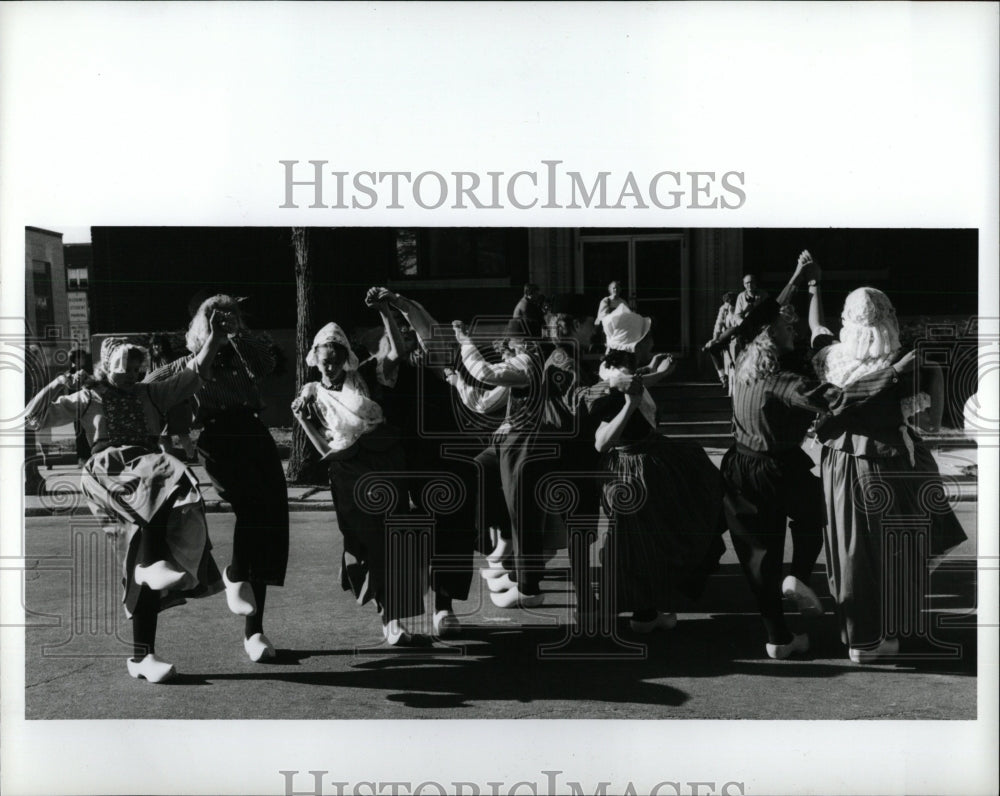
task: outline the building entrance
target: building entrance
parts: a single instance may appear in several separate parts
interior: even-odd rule
[[[684,233],[587,235],[584,231],[580,238],[580,256],[578,262],[577,282],[587,294],[606,295],[608,283],[616,279],[623,286],[620,291],[634,311],[654,318],[655,349],[686,355],[691,352],[689,313],[689,269],[686,237]]]

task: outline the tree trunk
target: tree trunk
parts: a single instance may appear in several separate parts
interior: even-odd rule
[[[293,228],[291,235],[295,258],[295,271],[297,307],[295,370],[296,376],[296,396],[307,381],[309,368],[304,361],[315,333],[316,295],[313,283],[313,269],[309,256],[309,231],[304,228]],[[288,483],[299,484],[325,483],[325,479],[319,471],[318,458],[313,447],[297,422],[293,422],[291,451],[287,471]]]

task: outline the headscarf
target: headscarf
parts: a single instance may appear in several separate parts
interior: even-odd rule
[[[823,359],[817,363],[817,371],[821,378],[837,386],[842,387],[892,364],[900,347],[898,323],[895,311],[887,295],[876,288],[864,287],[855,290],[847,296],[842,313],[842,326],[839,342],[829,346]],[[914,445],[907,431],[905,419],[930,406],[930,397],[923,392],[900,399],[904,423],[900,430],[903,443],[907,450],[911,464],[915,463]]]
[[[348,372],[356,371],[359,365],[358,359],[352,350],[346,334],[338,324],[331,322],[320,329],[315,336],[311,347],[306,356],[306,364],[313,367],[318,367],[317,348],[336,344],[341,346],[349,353],[343,369]]]
[[[107,337],[102,341],[100,353],[100,365],[102,372],[106,375],[126,373],[128,361],[134,351],[140,352],[144,360],[148,357],[147,349],[131,343],[125,337]]]
[[[357,372],[359,363],[356,355],[352,352],[345,334],[339,325],[331,322],[322,328],[316,335],[306,358],[307,364],[314,367],[318,366],[317,350],[320,346],[341,345],[349,352],[343,367],[345,377],[342,386],[337,390],[325,389],[314,383],[306,384],[301,395],[315,398],[323,426],[322,431],[333,451],[340,451],[349,448],[363,435],[385,421],[382,409],[376,402],[370,399],[367,387],[363,379]]]
[[[603,321],[608,350],[618,350],[634,353],[637,344],[646,337],[650,330],[652,322],[650,318],[631,311],[625,304],[619,306],[616,310],[604,317]]]
[[[603,318],[608,350],[616,350],[634,353],[637,344],[648,335],[652,324],[651,319],[630,310],[624,303]],[[656,427],[656,405],[648,390],[644,388],[639,408],[640,412],[651,426]],[[598,373],[602,379],[614,383],[613,371],[618,370],[602,365]]]
[[[842,314],[843,324],[839,338],[857,360],[878,359],[895,353],[900,347],[898,322],[894,308],[886,295],[878,289],[863,286],[849,294],[846,298]]]
[[[842,314],[842,326],[839,343],[832,345],[826,353],[823,378],[837,386],[843,387],[864,376],[882,369],[891,364],[900,347],[898,324],[895,311],[889,299],[882,291],[867,286],[855,290],[847,296]]]

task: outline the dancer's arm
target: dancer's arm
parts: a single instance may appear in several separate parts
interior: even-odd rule
[[[461,353],[462,361],[469,373],[476,379],[491,386],[522,387],[530,384],[529,373],[519,364],[520,356],[495,365],[487,362],[469,337],[462,321],[453,321],[453,326],[457,340],[461,346]]]
[[[210,335],[198,353],[184,360],[184,367],[170,376],[145,383],[146,394],[159,412],[164,415],[172,408],[195,395],[201,387],[203,381],[212,379],[212,365],[219,350],[229,339],[229,335],[234,328],[231,316],[213,310],[210,320]]]
[[[74,373],[60,375],[36,394],[25,408],[25,425],[28,429],[37,431],[55,425],[59,425],[75,421],[91,402],[86,390],[81,388],[90,375],[81,370]]]
[[[426,342],[432,338],[434,327],[440,325],[420,303],[414,300],[382,288],[383,294],[391,305],[397,308],[404,316],[420,340],[422,346],[426,347]]]
[[[819,270],[814,262],[810,253],[805,249],[798,257],[796,268],[788,282],[776,299],[779,305],[784,306],[790,303],[796,292],[803,283],[814,278],[813,274]]]
[[[488,389],[468,382],[463,376],[462,371],[453,371],[446,376],[446,381],[455,389],[464,405],[472,411],[478,414],[490,414],[500,408],[506,402],[509,392],[509,387],[499,386]]]
[[[390,385],[395,384],[395,380],[404,345],[399,327],[389,309],[388,292],[383,288],[373,287],[368,290],[365,300],[366,305],[375,309],[379,312],[386,336],[389,341],[389,349],[379,363],[384,381]]]
[[[637,374],[643,378],[645,386],[655,385],[671,374],[676,368],[676,362],[670,354],[662,353],[654,356],[650,364],[637,370]]]
[[[641,378],[635,378],[629,388],[629,391],[625,393],[625,402],[621,409],[612,419],[601,422],[595,434],[595,449],[599,452],[603,453],[615,446],[620,439],[631,417],[639,408],[642,396],[643,387]]]

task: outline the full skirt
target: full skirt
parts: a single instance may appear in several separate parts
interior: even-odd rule
[[[641,442],[612,450],[605,459],[605,466],[611,476],[604,486],[601,503],[611,522],[602,552],[605,593],[614,595],[613,612],[669,607],[674,589],[690,597],[699,597],[710,574],[716,570],[724,550],[723,487],[720,473],[700,446],[692,442],[672,440],[653,433]]]
[[[822,451],[821,469],[828,516],[825,543],[829,588],[837,604],[843,637],[850,647],[859,648],[875,645],[884,638],[905,635],[926,635],[928,618],[925,609],[930,559],[943,554],[967,539],[946,497],[941,478],[932,454],[917,442],[912,465],[907,455],[880,459],[858,457],[825,447]]]
[[[134,581],[135,560],[140,535],[153,517],[162,509],[169,506],[165,537],[167,561],[185,573],[184,578],[175,587],[160,592],[160,609],[183,603],[187,597],[202,597],[217,593],[223,589],[221,575],[212,555],[205,517],[204,505],[195,474],[176,457],[137,446],[107,447],[93,455],[84,466],[81,485],[91,511],[106,524],[110,521],[120,524],[126,531],[126,549],[123,565],[123,601],[130,617],[141,589]]]

